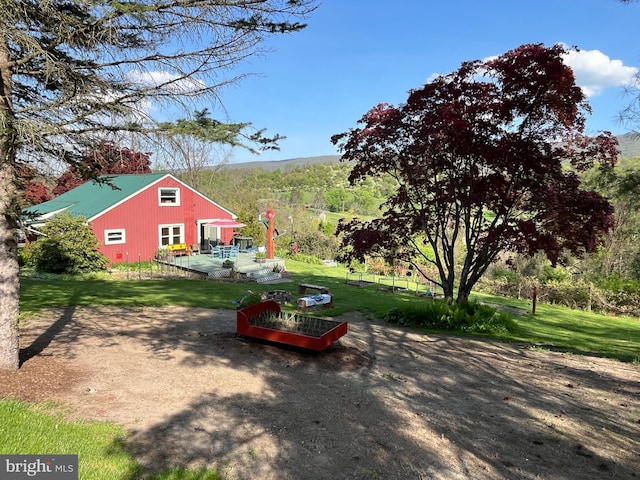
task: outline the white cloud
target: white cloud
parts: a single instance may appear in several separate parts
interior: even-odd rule
[[[140,84],[157,87],[161,90],[165,90],[169,93],[174,94],[187,94],[196,92],[202,90],[205,84],[198,80],[185,78],[181,79],[178,75],[165,71],[131,71],[128,76],[130,81]]]
[[[635,82],[635,77],[638,73],[639,69],[635,67],[625,66],[621,60],[610,59],[609,57],[598,50],[587,50],[575,51],[571,50],[565,56],[564,60],[567,65],[571,67],[576,78],[576,82],[583,90],[588,97],[596,96],[602,93],[604,89],[612,87],[621,87],[630,85]]]

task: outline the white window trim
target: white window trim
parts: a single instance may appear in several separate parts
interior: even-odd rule
[[[177,227],[180,229],[180,241],[177,243],[185,243],[185,228],[184,223],[178,223],[174,224],[158,224],[158,247],[163,248],[167,246],[162,244],[162,229],[167,228],[171,229]]]
[[[181,200],[180,192],[180,188],[174,187],[158,187],[158,205],[162,207],[167,207],[180,206]],[[168,202],[162,203],[162,193],[163,189],[165,191],[169,190],[175,192],[175,202]]]
[[[104,245],[125,244],[126,242],[126,230],[123,228],[119,229],[104,229]],[[110,234],[120,234],[121,239],[113,240],[109,240]]]

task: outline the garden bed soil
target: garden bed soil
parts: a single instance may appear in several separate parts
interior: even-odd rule
[[[582,479],[637,479],[640,471],[640,366],[605,359],[532,349],[526,346],[442,335],[426,335],[349,314],[336,319],[349,322],[349,333],[323,352],[303,351],[237,337],[235,311],[174,307],[132,309],[97,307],[46,310],[22,327],[23,366],[17,372],[0,372],[0,398],[17,398],[34,402],[56,401],[73,418],[115,421],[127,428],[126,446],[149,473],[177,465],[217,468],[227,479],[384,479]]]
[[[270,315],[264,315],[253,317],[249,317],[249,324],[253,326],[281,331],[319,338],[339,326],[341,322],[334,320],[323,318],[297,314],[292,314],[285,312],[277,312]]]

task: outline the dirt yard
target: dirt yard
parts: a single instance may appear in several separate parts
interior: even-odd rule
[[[535,350],[522,346],[447,336],[426,335],[349,315],[349,333],[323,353],[308,353],[256,342],[235,336],[235,311],[181,308],[177,307],[128,309],[98,307],[48,311],[29,321],[20,335],[25,361],[20,371],[0,374],[0,397],[37,401],[54,400],[68,406],[76,417],[114,421],[129,429],[128,447],[149,472],[173,465],[216,468],[229,479],[294,480],[337,479],[552,479],[565,480],[635,479],[640,477],[640,367],[610,360]]]

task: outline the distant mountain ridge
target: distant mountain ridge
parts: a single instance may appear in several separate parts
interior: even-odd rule
[[[282,160],[264,161],[254,161],[238,163],[233,163],[226,165],[226,168],[252,168],[261,169],[267,171],[292,169],[306,165],[329,164],[339,163],[340,159],[340,155],[323,155],[319,156],[303,157]],[[615,136],[618,140],[621,153],[619,158],[626,158],[640,156],[640,134],[636,133],[627,133],[627,134]]]
[[[619,143],[619,148],[621,152],[618,158],[628,158],[638,156],[640,156],[640,134],[636,133],[626,133],[628,134],[620,135],[616,136]]]
[[[306,165],[329,164],[339,163],[340,155],[323,155],[321,156],[316,156],[295,158],[282,160],[264,161],[255,161],[227,164],[226,168],[237,169],[235,168],[261,169],[267,171],[292,169]]]

